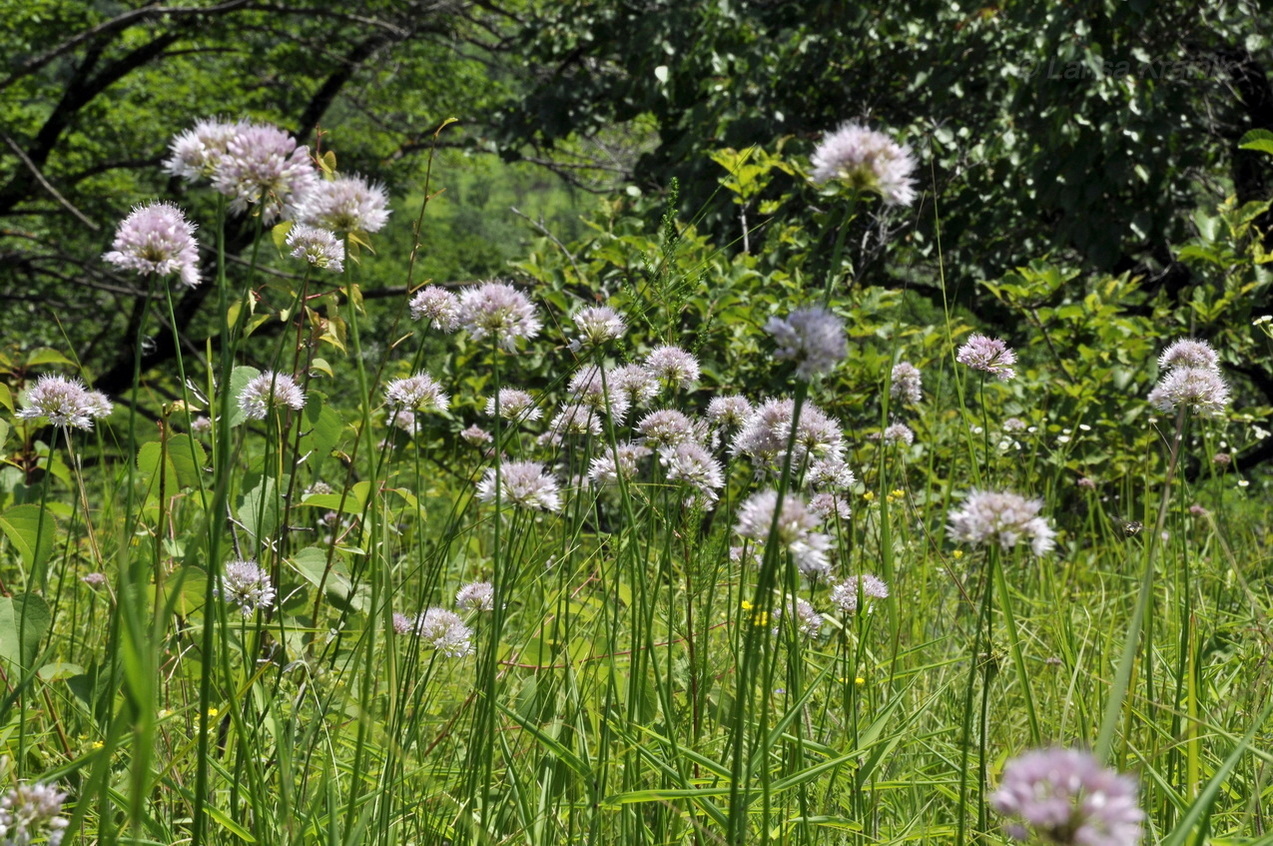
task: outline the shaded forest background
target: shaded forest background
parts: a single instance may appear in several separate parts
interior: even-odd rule
[[[761,264],[782,265],[784,227],[817,218],[817,197],[776,158],[807,155],[821,133],[848,119],[864,119],[911,143],[921,161],[921,199],[913,208],[872,217],[850,244],[856,284],[943,295],[1011,339],[1015,317],[980,284],[1043,260],[1074,278],[1125,275],[1142,299],[1187,303],[1225,285],[1234,265],[1186,260],[1180,249],[1206,235],[1198,214],[1233,196],[1238,206],[1269,198],[1269,156],[1239,146],[1252,130],[1273,130],[1269,20],[1251,3],[1126,2],[996,3],[685,2],[396,0],[142,3],[5,0],[0,46],[8,66],[0,78],[0,338],[17,369],[28,350],[49,346],[69,352],[99,389],[120,393],[132,379],[131,335],[146,295],[100,262],[117,222],[137,201],[174,198],[209,220],[211,210],[158,170],[171,137],[202,117],[251,118],[276,123],[315,149],[336,151],[340,168],[369,175],[391,187],[398,215],[415,219],[433,152],[429,191],[443,190],[425,218],[416,281],[458,282],[517,274],[510,265],[544,240],[568,245],[602,220],[625,214],[656,229],[669,208],[727,254],[755,251]],[[1241,269],[1255,280],[1234,327],[1235,308],[1196,310],[1186,331],[1205,337],[1250,332],[1250,318],[1269,313],[1262,261]],[[206,285],[183,294],[173,327],[160,327],[145,364],[164,366],[174,329],[197,352],[211,331]],[[404,290],[410,226],[383,242],[369,298]],[[1261,406],[1273,402],[1273,370],[1231,345],[1230,365]],[[755,147],[760,165],[742,191],[723,190],[723,156]],[[254,221],[242,218],[228,237],[232,267],[253,241]],[[810,269],[830,259],[832,243],[810,232]],[[1267,237],[1262,215],[1248,237]],[[1269,457],[1257,446],[1248,462]]]

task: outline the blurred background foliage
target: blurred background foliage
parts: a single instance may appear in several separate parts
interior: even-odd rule
[[[0,51],[11,60],[0,80],[0,336],[20,382],[32,349],[64,349],[101,388],[118,393],[131,378],[130,338],[142,292],[99,262],[117,222],[137,201],[175,198],[200,222],[214,219],[207,193],[191,193],[158,170],[170,138],[202,116],[245,117],[278,123],[315,149],[336,151],[339,168],[382,179],[394,195],[396,224],[382,233],[361,273],[370,319],[389,331],[408,285],[462,283],[497,275],[535,284],[538,296],[561,307],[602,297],[649,310],[648,336],[729,353],[703,355],[716,386],[763,387],[767,377],[739,342],[774,312],[820,289],[828,274],[852,283],[843,302],[868,382],[842,385],[840,415],[879,425],[878,385],[899,349],[919,362],[942,355],[936,326],[947,312],[1032,348],[1036,363],[1065,374],[1071,406],[1034,412],[1071,420],[1152,382],[1156,338],[1189,333],[1211,339],[1242,382],[1239,407],[1257,425],[1273,397],[1267,338],[1251,321],[1270,312],[1267,276],[1269,155],[1250,139],[1273,128],[1269,18],[1244,2],[896,3],[610,0],[356,0],[336,6],[321,0],[195,0],[168,5],[74,0],[2,1]],[[920,161],[920,201],[904,211],[866,204],[847,223],[838,196],[809,184],[802,168],[821,133],[848,119],[863,119],[912,145]],[[198,351],[213,330],[204,287],[183,294],[176,330]],[[161,326],[146,361],[148,380],[161,385],[173,344]],[[248,219],[229,232],[229,274],[237,274],[255,228]],[[1271,457],[1264,438],[1235,438],[1247,465]],[[1110,419],[1135,455],[1142,421]],[[851,227],[840,267],[831,267],[839,226]],[[427,195],[417,261],[411,267],[414,222]],[[1032,404],[1024,381],[1012,399],[1024,414]]]

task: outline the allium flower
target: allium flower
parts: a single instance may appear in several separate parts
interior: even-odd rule
[[[429,326],[437,328],[445,332],[453,332],[459,327],[459,316],[460,302],[458,297],[446,290],[437,286],[427,286],[416,293],[410,301],[409,307],[412,318],[418,320],[425,320]]]
[[[639,461],[653,453],[650,448],[637,444],[621,444],[613,451],[607,450],[592,460],[588,475],[593,482],[600,485],[617,483],[620,477],[626,480],[632,479],[637,473]]]
[[[194,238],[195,225],[187,221],[181,210],[171,203],[157,202],[148,205],[135,207],[117,228],[111,250],[102,256],[103,260],[122,269],[160,276],[178,275],[181,284],[188,288],[195,288],[199,283],[197,243]]]
[[[916,162],[909,148],[894,141],[882,133],[871,130],[857,123],[847,121],[835,131],[824,135],[811,157],[813,168],[811,175],[816,183],[825,183],[833,179],[843,180],[856,190],[878,192],[886,204],[908,206],[915,200],[914,180],[910,177],[916,166]]]
[[[466,329],[475,340],[491,336],[505,349],[514,350],[517,338],[532,338],[540,331],[541,323],[528,297],[509,284],[496,282],[489,282],[466,288],[461,292],[457,317],[459,325]]]
[[[212,420],[207,416],[201,415],[193,419],[190,424],[191,431],[195,434],[200,435],[205,435],[211,432],[212,428]]]
[[[908,362],[900,362],[892,368],[892,379],[890,389],[890,397],[895,401],[905,404],[916,404],[922,399],[921,372],[912,364]]]
[[[813,531],[819,523],[816,515],[810,513],[800,497],[789,494],[784,497],[775,532],[775,539],[781,548],[790,552],[800,571],[811,579],[818,579],[830,573],[830,563],[826,553],[829,546],[829,537]],[[754,494],[740,506],[735,530],[740,536],[763,543],[768,539],[778,501],[777,491],[768,490]]]
[[[1182,338],[1170,345],[1160,356],[1159,363],[1166,371],[1147,399],[1159,411],[1171,412],[1182,406],[1203,417],[1216,417],[1223,414],[1230,401],[1229,388],[1219,369],[1217,354],[1206,342]]]
[[[474,582],[462,586],[457,593],[456,598],[457,607],[475,611],[490,611],[494,609],[494,593],[492,584],[488,582]]]
[[[640,365],[629,364],[607,373],[607,382],[610,387],[617,392],[624,395],[632,406],[641,406],[651,401],[658,393],[658,384],[656,379]]]
[[[244,617],[250,616],[255,610],[268,608],[274,603],[275,593],[268,573],[252,561],[235,560],[226,564],[222,577],[220,595],[225,602],[239,607]]]
[[[1009,819],[1005,830],[1015,840],[1086,846],[1134,846],[1141,841],[1144,815],[1137,802],[1138,787],[1134,778],[1103,767],[1093,755],[1084,751],[1055,748],[1028,752],[1006,762],[1000,787],[988,798],[990,808]]]
[[[295,224],[290,228],[285,242],[287,247],[292,248],[290,254],[293,258],[304,259],[312,266],[338,273],[342,271],[345,253],[343,242],[330,230],[303,224]]]
[[[798,378],[809,380],[815,375],[830,372],[846,356],[846,342],[843,320],[820,307],[808,307],[794,310],[785,318],[771,317],[765,325],[765,331],[773,336],[778,346],[775,359],[797,361],[796,374]]]
[[[655,449],[668,446],[675,446],[692,439],[694,435],[694,424],[687,415],[674,409],[661,409],[645,415],[634,428],[637,433],[643,436],[645,445]]]
[[[305,146],[298,146],[290,135],[272,125],[243,124],[228,142],[226,150],[212,176],[213,187],[230,198],[229,211],[241,215],[251,206],[260,204],[263,223],[269,224],[294,208],[298,200],[311,190],[319,181]]]
[[[448,408],[449,399],[435,380],[425,373],[418,373],[410,377],[392,380],[387,385],[385,390],[387,403],[393,408],[412,411],[439,411]]]
[[[559,443],[564,436],[572,435],[583,436],[600,436],[603,430],[600,414],[594,408],[576,403],[561,404],[558,412],[549,423],[545,432],[541,437],[543,443]]]
[[[842,455],[838,452],[832,452],[816,460],[811,463],[805,477],[806,484],[817,489],[830,489],[834,491],[848,491],[856,482],[856,478]]]
[[[24,407],[17,411],[17,417],[24,419],[47,418],[51,425],[84,430],[91,430],[94,419],[108,416],[112,409],[111,403],[101,393],[88,391],[78,379],[69,379],[63,376],[46,374],[40,377],[27,393]]]
[[[630,401],[625,393],[616,389],[610,382],[608,373],[604,374],[598,366],[588,366],[575,373],[569,384],[572,403],[595,409],[600,412],[608,412],[613,420],[617,423],[624,421],[630,406]]]
[[[846,497],[841,494],[829,492],[822,492],[811,497],[808,506],[809,510],[825,523],[833,519],[848,520],[852,514],[850,505]]]
[[[1185,367],[1207,369],[1218,369],[1219,365],[1218,357],[1214,349],[1205,341],[1192,339],[1178,339],[1167,347],[1160,356],[1158,362],[1161,369],[1167,370],[1177,367]]]
[[[1028,500],[1017,494],[1009,492],[978,491],[973,490],[961,507],[950,512],[948,531],[953,540],[977,544],[998,543],[1004,549],[1009,549],[1024,539],[1029,539],[1035,555],[1044,555],[1054,547],[1055,532],[1039,514],[1043,504],[1042,500]]]
[[[416,623],[416,634],[438,652],[447,657],[460,658],[472,653],[474,649],[471,641],[472,632],[459,616],[453,612],[445,609],[435,607],[428,609],[419,616]]]
[[[791,431],[794,401],[788,398],[766,400],[752,412],[731,443],[730,450],[735,455],[745,455],[758,465],[758,470],[767,468],[775,472],[781,469]],[[793,464],[797,464],[807,456],[819,457],[840,451],[843,440],[843,435],[837,422],[811,403],[806,402],[802,408],[794,445]]]
[[[557,481],[545,473],[541,465],[535,462],[507,462],[500,467],[499,492],[503,503],[522,508],[557,512],[561,507]],[[478,499],[484,502],[494,502],[496,494],[496,468],[488,468],[483,479],[478,485]]]
[[[15,785],[0,798],[0,844],[7,846],[27,846],[32,843],[43,842],[53,846],[59,846],[63,839],[69,821],[60,815],[67,796],[52,785],[36,783]]]
[[[533,396],[524,390],[510,388],[504,388],[498,390],[498,398],[499,414],[503,419],[533,421],[539,419],[542,415],[542,410],[536,406]],[[487,402],[484,409],[485,415],[493,417],[496,413],[496,397],[491,397]]]
[[[570,342],[570,350],[575,351],[600,346],[609,341],[621,337],[627,329],[623,319],[614,309],[607,306],[586,307],[576,314],[574,320],[579,333],[579,337]]]
[[[105,586],[107,582],[107,578],[105,574],[100,572],[92,572],[81,577],[81,581],[88,585],[96,587]]]
[[[249,381],[239,395],[238,404],[248,419],[264,420],[271,409],[280,410],[284,405],[298,411],[303,408],[305,401],[305,394],[290,375],[266,371]]]
[[[679,347],[666,345],[655,348],[647,356],[643,365],[647,372],[667,386],[675,388],[690,389],[697,383],[700,375],[700,367],[694,356]]]
[[[479,446],[493,442],[493,435],[475,424],[465,429],[460,432],[460,437],[472,445]]]
[[[1013,417],[1003,420],[1002,427],[1005,432],[1012,433],[1022,432],[1029,428],[1027,423],[1019,418]]]
[[[793,617],[798,633],[807,638],[815,639],[819,636],[822,625],[822,618],[808,601],[801,598],[793,598],[786,610]],[[785,610],[780,607],[774,607],[771,619],[774,623],[773,632],[775,636],[779,634],[781,630],[779,623]]]
[[[392,616],[392,622],[395,633],[402,635],[410,634],[414,632],[416,625],[416,621],[407,615],[400,613],[394,613]]]
[[[190,182],[210,178],[219,166],[226,153],[229,143],[246,125],[242,123],[226,123],[211,119],[202,119],[192,128],[179,133],[170,143],[171,156],[163,163],[163,169],[168,173]]]
[[[889,597],[889,588],[885,582],[871,573],[851,577],[843,582],[832,586],[829,599],[846,614],[856,614],[863,599],[868,601],[874,599],[883,599]]]
[[[684,441],[672,446],[666,446],[658,451],[660,461],[666,469],[666,478],[670,481],[681,481],[691,486],[706,505],[710,505],[717,500],[717,491],[724,486],[724,478],[721,466],[704,447],[694,441]]]
[[[957,352],[956,360],[960,363],[995,376],[1002,381],[1008,381],[1015,377],[1015,369],[1011,366],[1016,363],[1016,355],[1002,340],[990,338],[975,332]]]
[[[713,423],[719,426],[732,428],[741,426],[747,417],[752,411],[752,406],[746,398],[740,395],[727,395],[713,398],[709,403],[707,411],[707,418]]]
[[[883,443],[891,445],[902,444],[908,446],[914,443],[914,433],[907,425],[900,423],[894,423],[884,429],[882,436]]]
[[[332,180],[318,180],[300,197],[296,218],[302,223],[343,234],[376,232],[384,226],[390,213],[386,191],[383,186],[368,181],[357,175],[341,175]]]

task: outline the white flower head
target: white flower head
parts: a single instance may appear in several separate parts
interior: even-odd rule
[[[776,359],[795,361],[797,378],[808,380],[817,375],[830,372],[846,356],[846,340],[843,320],[824,309],[816,306],[796,309],[785,318],[771,317],[765,325],[765,331],[773,336],[778,346],[775,355]]]
[[[823,136],[811,157],[813,179],[817,184],[839,179],[858,191],[877,192],[887,205],[910,206],[916,197],[912,175],[917,163],[909,148],[894,141],[885,135],[854,122],[848,122]]]
[[[265,371],[249,381],[239,395],[238,404],[248,419],[264,420],[271,410],[280,410],[284,407],[289,407],[294,410],[301,410],[305,403],[305,394],[290,375],[271,371]]]

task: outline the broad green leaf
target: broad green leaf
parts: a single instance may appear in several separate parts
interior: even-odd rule
[[[339,442],[344,431],[344,422],[340,416],[320,395],[311,394],[302,413],[306,430],[300,441],[300,449],[302,453],[313,452],[316,458],[326,458]]]
[[[0,528],[19,552],[24,564],[33,570],[37,569],[48,559],[53,547],[55,524],[53,516],[36,504],[16,505],[0,514]]]
[[[242,496],[237,511],[238,518],[246,530],[256,539],[271,537],[277,528],[282,514],[282,502],[275,480],[271,477],[264,477],[258,484]]]
[[[0,383],[0,404],[11,413],[15,413],[15,407],[10,389],[7,384]]]
[[[56,350],[51,348],[37,348],[28,355],[26,363],[27,368],[42,365],[52,364],[76,367],[75,363]]]
[[[34,662],[41,641],[50,629],[52,620],[48,606],[42,598],[32,594],[22,594],[17,596],[0,598],[0,659],[24,669],[30,668]]]
[[[1239,143],[1239,149],[1253,150],[1273,154],[1273,132],[1263,129],[1254,129],[1244,134]]]
[[[231,426],[240,425],[247,417],[238,402],[238,398],[244,389],[250,381],[260,375],[260,371],[250,366],[237,366],[232,371],[230,381],[231,404],[230,421]]]

